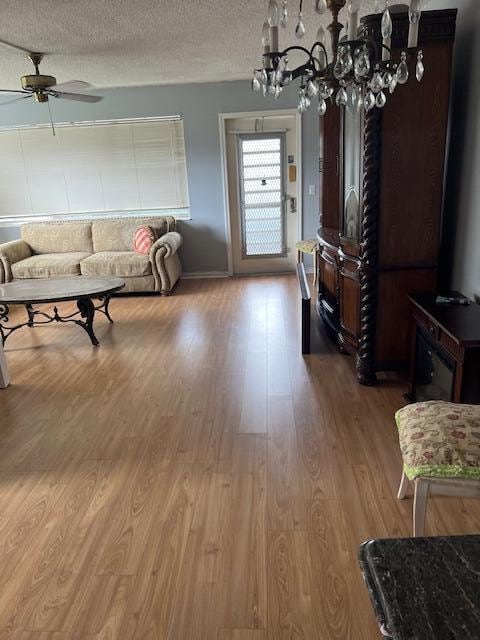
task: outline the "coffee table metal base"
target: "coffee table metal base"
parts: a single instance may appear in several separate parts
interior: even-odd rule
[[[35,309],[31,303],[25,305],[28,317],[27,322],[17,324],[8,326],[9,306],[0,302],[0,333],[3,345],[5,345],[7,339],[12,333],[21,328],[26,326],[30,327],[39,326],[53,322],[58,322],[65,323],[72,322],[83,328],[89,336],[93,346],[98,346],[99,342],[95,335],[93,328],[93,323],[96,311],[103,313],[112,324],[113,322],[109,310],[110,295],[95,296],[95,299],[101,300],[99,305],[95,305],[91,297],[82,297],[76,300],[78,311],[65,316],[61,316],[56,305],[53,309],[53,315]],[[37,317],[43,318],[37,321]]]

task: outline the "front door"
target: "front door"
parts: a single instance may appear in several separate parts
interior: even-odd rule
[[[235,133],[229,137],[230,152],[229,157],[229,179],[233,268],[234,274],[277,273],[295,270],[295,253],[292,249],[296,238],[297,217],[296,210],[296,181],[287,182],[287,144],[295,141],[295,130],[291,131],[290,140],[287,140],[288,130],[257,133]],[[291,123],[295,126],[295,118],[291,116]],[[290,154],[290,148],[288,154],[295,160],[295,153]]]

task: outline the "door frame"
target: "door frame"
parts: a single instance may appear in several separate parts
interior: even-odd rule
[[[228,173],[227,161],[226,128],[227,121],[232,119],[253,118],[272,117],[286,115],[295,116],[297,156],[297,236],[296,240],[301,239],[303,227],[303,179],[302,130],[302,116],[297,109],[275,109],[273,110],[219,113],[219,124],[221,159],[225,223],[227,246],[228,275],[233,277],[233,254],[230,215]]]

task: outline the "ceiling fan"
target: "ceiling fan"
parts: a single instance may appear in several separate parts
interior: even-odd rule
[[[35,69],[35,74],[21,76],[22,90],[12,90],[0,89],[0,93],[15,94],[23,94],[5,102],[0,102],[0,107],[21,100],[33,97],[36,102],[43,103],[48,102],[50,97],[89,103],[96,103],[103,99],[101,96],[78,93],[74,90],[83,90],[88,89],[91,85],[86,82],[76,80],[58,84],[55,77],[47,75],[40,74],[39,70],[39,66],[45,54],[37,52],[27,52],[27,57],[32,63]]]

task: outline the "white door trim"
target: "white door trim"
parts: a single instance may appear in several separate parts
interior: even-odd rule
[[[224,209],[225,225],[227,244],[228,275],[233,276],[233,261],[232,240],[230,216],[226,143],[226,120],[245,118],[257,118],[280,115],[294,115],[296,120],[297,170],[297,241],[301,239],[303,230],[303,170],[302,131],[302,116],[297,109],[275,109],[277,110],[224,113],[219,113],[219,126],[221,157]]]

